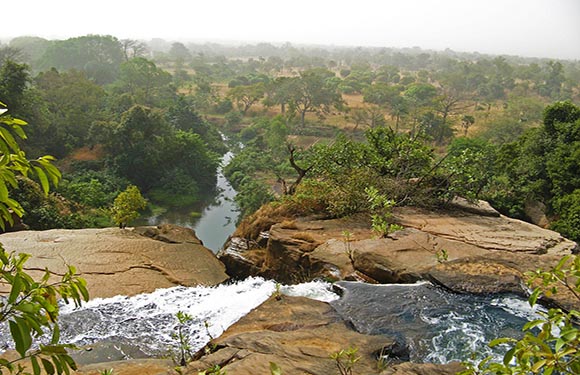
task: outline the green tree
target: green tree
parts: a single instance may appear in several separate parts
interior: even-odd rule
[[[133,98],[133,103],[138,104],[151,106],[159,104],[161,100],[168,96],[172,99],[174,90],[167,88],[172,80],[171,74],[157,67],[155,63],[142,57],[137,57],[120,64],[120,69],[119,78],[115,85],[115,91],[118,93],[127,93]]]
[[[72,300],[76,305],[89,298],[85,281],[75,275],[77,270],[71,265],[59,281],[55,281],[51,272],[47,269],[41,280],[35,280],[24,271],[24,265],[31,255],[10,253],[0,245],[0,282],[11,289],[0,305],[0,322],[8,322],[10,333],[19,357],[15,360],[0,359],[0,373],[4,369],[11,373],[21,374],[25,370],[19,362],[25,359],[30,361],[34,375],[40,375],[42,367],[49,374],[69,373],[71,369],[76,370],[76,365],[65,349],[72,346],[58,343],[60,338],[58,320],[59,306],[57,299],[62,298],[66,301]],[[24,138],[25,134],[22,128],[26,123],[7,114],[7,110],[3,108],[0,112],[0,225],[4,230],[6,223],[13,224],[13,215],[22,216],[22,210],[20,204],[9,196],[7,185],[17,187],[16,175],[33,175],[39,180],[44,192],[48,193],[51,183],[56,184],[60,179],[60,172],[51,164],[52,158],[47,156],[34,160],[28,160],[16,141],[15,137]],[[48,332],[52,332],[49,344],[39,344],[38,349],[32,349],[34,340]]]
[[[245,115],[251,106],[255,104],[263,98],[265,94],[265,87],[263,83],[259,82],[251,85],[242,85],[231,88],[228,93],[228,97],[232,99],[236,103],[238,110],[242,112]]]
[[[109,118],[109,113],[104,108],[106,96],[104,89],[87,78],[85,73],[78,71],[71,71],[60,73],[54,68],[49,71],[41,73],[36,77],[35,82],[38,89],[49,109],[50,129],[50,134],[42,134],[46,137],[50,137],[51,143],[61,144],[62,152],[68,152],[76,148],[92,144],[89,139],[90,135],[95,133],[97,127]],[[65,153],[58,153],[56,157],[64,157]]]
[[[338,88],[338,83],[334,74],[326,69],[317,68],[301,72],[300,77],[294,78],[289,82],[288,90],[290,94],[289,105],[290,109],[297,112],[300,116],[300,125],[304,127],[306,114],[310,112],[322,114],[329,112],[332,107],[341,108],[344,104]]]
[[[114,200],[112,210],[112,219],[118,224],[121,229],[124,229],[128,223],[139,217],[139,210],[144,209],[148,203],[143,197],[139,189],[133,185],[129,185],[127,189],[119,194]]]
[[[39,67],[43,70],[47,70],[53,67],[60,71],[64,71],[72,69],[84,71],[90,79],[94,79],[97,84],[106,84],[111,83],[117,78],[119,66],[123,61],[124,57],[122,46],[118,39],[112,36],[94,35],[89,35],[60,41],[55,41],[50,44],[42,57],[39,61]]]

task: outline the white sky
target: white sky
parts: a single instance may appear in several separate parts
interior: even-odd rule
[[[580,0],[347,0],[157,0],[84,0],[17,0],[2,7],[0,39],[24,35],[32,35],[50,38],[64,38],[89,34],[108,34],[119,38],[148,39],[157,37],[169,40],[191,40],[267,42],[289,42],[297,44],[327,44],[352,46],[419,47],[438,50],[449,48],[458,51],[573,59],[580,59]]]

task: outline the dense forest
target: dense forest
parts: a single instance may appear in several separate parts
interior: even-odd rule
[[[580,233],[580,62],[415,49],[315,47],[265,44],[230,46],[214,44],[187,44],[156,39],[144,42],[101,35],[89,35],[65,40],[48,40],[36,37],[18,37],[0,46],[0,99],[12,116],[26,120],[28,138],[22,147],[29,156],[55,155],[64,177],[57,190],[46,198],[36,182],[22,178],[14,195],[25,209],[24,223],[34,229],[111,225],[109,209],[116,196],[130,185],[136,185],[150,201],[150,209],[180,207],[194,204],[213,194],[220,155],[232,147],[237,155],[224,171],[239,193],[236,199],[246,217],[266,203],[302,214],[315,213],[338,217],[358,212],[371,212],[376,227],[388,233],[387,205],[443,207],[458,196],[472,200],[485,199],[504,214],[549,226],[578,242]],[[223,143],[225,133],[232,142]]]

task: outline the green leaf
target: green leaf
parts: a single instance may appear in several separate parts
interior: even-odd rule
[[[14,342],[16,351],[23,357],[25,356],[27,351],[30,347],[32,343],[32,339],[28,328],[25,320],[17,317],[13,320],[9,320],[9,327],[12,338]]]
[[[31,356],[31,358],[30,358],[33,369],[33,374],[36,375],[40,375],[41,373],[41,369],[36,356]]]
[[[52,361],[56,369],[56,373],[58,374],[62,374],[63,372],[63,367],[58,356],[53,356],[55,355],[51,356]]]
[[[52,363],[48,360],[44,358],[41,358],[42,363],[45,370],[49,375],[54,375],[55,373],[55,369]]]
[[[10,304],[14,304],[19,296],[21,291],[22,285],[21,279],[19,275],[17,273],[12,281],[12,288],[8,299],[8,303]]]
[[[512,342],[516,341],[512,338],[498,338],[493,340],[487,345],[490,347],[495,347],[495,346]]]
[[[82,278],[78,278],[76,284],[76,285],[84,300],[85,301],[89,301],[90,298],[88,290],[86,287],[86,281]]]
[[[34,170],[35,170],[41,184],[42,188],[43,191],[45,195],[48,194],[50,188],[49,185],[48,179],[44,171],[40,167],[34,166]]]
[[[272,362],[270,362],[270,369],[271,375],[282,375],[282,371],[280,367],[276,363]]]
[[[12,151],[17,152],[21,149],[20,148],[12,135],[6,128],[2,127],[0,127],[0,139],[1,137],[8,146],[9,146]]]
[[[54,324],[53,329],[51,340],[52,345],[53,344],[57,344],[59,342],[60,338],[60,330],[58,324]]]
[[[538,298],[541,293],[541,292],[540,288],[536,288],[532,293],[529,298],[528,301],[530,305],[531,306],[533,307],[536,303]]]
[[[4,179],[0,179],[0,201],[4,202],[8,200],[9,196],[7,187]]]
[[[525,324],[522,329],[523,331],[527,331],[545,322],[545,320],[541,319],[536,319]]]
[[[508,368],[514,356],[516,348],[514,347],[513,347],[505,353],[503,360],[504,365]]]

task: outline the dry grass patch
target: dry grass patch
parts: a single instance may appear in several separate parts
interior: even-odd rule
[[[307,232],[298,232],[292,235],[292,237],[293,239],[305,241],[311,243],[317,242],[317,241],[311,233]]]
[[[285,229],[296,230],[298,229],[298,227],[295,220],[284,220],[279,225],[281,229]]]

